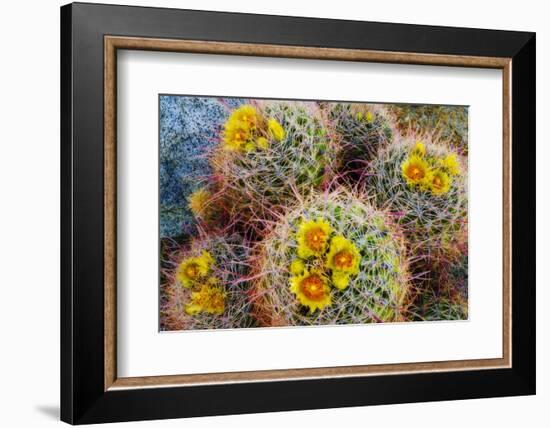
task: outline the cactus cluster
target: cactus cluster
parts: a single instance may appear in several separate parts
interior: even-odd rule
[[[251,313],[251,305],[248,294],[249,290],[247,259],[249,255],[249,248],[238,235],[228,237],[220,236],[208,236],[192,240],[189,246],[184,246],[172,251],[172,259],[165,265],[166,277],[163,285],[161,305],[161,330],[236,328],[252,327],[254,323]]]
[[[467,108],[440,106],[399,106],[335,102],[312,102],[168,96],[161,99],[161,282],[160,323],[163,330],[243,328],[262,326],[294,326],[461,319],[468,318],[467,173]]]
[[[221,131],[221,142],[211,157],[211,161],[220,194],[225,198],[224,207],[231,217],[246,221],[253,227],[261,228],[263,221],[271,219],[278,212],[298,198],[304,197],[330,179],[338,159],[338,146],[331,135],[319,107],[313,102],[253,102],[234,110]]]
[[[324,195],[315,194],[298,206],[281,217],[269,235],[262,240],[257,249],[255,270],[258,278],[255,284],[254,296],[256,316],[261,324],[266,326],[341,324],[399,321],[405,319],[410,296],[407,267],[407,258],[402,237],[387,215],[375,209],[361,196],[341,190]]]

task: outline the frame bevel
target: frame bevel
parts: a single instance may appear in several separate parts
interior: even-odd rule
[[[535,284],[534,273],[535,81],[535,35],[530,33],[239,14],[83,4],[72,4],[61,8],[61,169],[61,252],[61,419],[71,423],[86,423],[285,410],[530,394],[535,392]],[[503,325],[506,365],[491,370],[458,366],[435,370],[431,362],[411,370],[393,371],[388,367],[370,368],[362,373],[338,373],[328,369],[302,377],[297,373],[260,373],[253,381],[240,373],[213,381],[201,375],[183,380],[189,385],[182,388],[180,377],[116,379],[116,361],[113,351],[116,345],[115,287],[103,289],[103,284],[115,284],[116,259],[105,254],[115,254],[116,223],[107,223],[116,214],[116,144],[108,144],[116,129],[116,48],[181,51],[182,42],[189,52],[248,54],[260,46],[265,56],[277,56],[433,64],[447,56],[447,65],[502,68],[504,87],[504,183],[512,186],[512,191],[504,194],[505,206],[515,207],[513,212],[505,210],[503,237],[510,242],[511,253],[503,254],[505,274],[511,273],[511,295],[504,299],[504,316],[512,320],[512,333]],[[344,50],[347,56],[337,58]]]

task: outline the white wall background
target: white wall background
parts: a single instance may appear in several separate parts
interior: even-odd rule
[[[3,203],[0,212],[0,410],[0,424],[7,427],[40,427],[58,425],[59,387],[59,65],[59,7],[63,2],[56,0],[29,0],[22,2],[3,2],[0,14],[1,53],[0,71],[0,195]],[[503,427],[542,426],[549,419],[546,407],[550,402],[550,369],[547,364],[550,353],[550,316],[545,304],[550,295],[548,288],[550,273],[542,269],[550,256],[550,251],[545,244],[550,237],[550,227],[547,220],[550,203],[546,190],[550,184],[549,167],[543,162],[550,157],[549,132],[543,127],[550,112],[545,97],[550,96],[549,75],[550,30],[545,2],[530,0],[518,1],[500,0],[488,1],[468,0],[447,4],[434,0],[367,2],[352,0],[301,2],[286,0],[263,2],[255,0],[171,0],[119,1],[128,4],[349,19],[537,31],[537,122],[538,229],[537,283],[538,396],[509,398],[280,413],[138,423],[142,426],[233,427],[328,426],[352,426],[461,427],[490,425]],[[135,423],[124,426],[139,426]]]

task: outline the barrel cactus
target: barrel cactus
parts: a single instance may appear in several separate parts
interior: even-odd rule
[[[324,195],[315,194],[282,216],[266,238],[258,244],[253,275],[255,279],[253,298],[256,316],[261,325],[273,326],[292,325],[359,324],[363,323],[399,321],[405,319],[409,300],[409,287],[406,255],[402,237],[398,229],[384,213],[375,209],[360,196],[351,194],[341,190]]]
[[[340,172],[345,179],[356,181],[362,177],[367,169],[368,164],[376,155],[379,149],[384,147],[392,141],[393,132],[391,119],[382,105],[370,104],[328,103],[324,106],[328,111],[328,115],[337,134],[341,137],[342,145],[342,159]]]
[[[251,316],[251,308],[248,297],[248,284],[246,277],[248,270],[245,263],[249,253],[248,245],[238,236],[225,237],[221,235],[203,237],[192,241],[190,245],[182,247],[180,251],[172,252],[172,259],[167,263],[161,287],[161,329],[166,330],[240,328],[254,326]]]
[[[376,199],[378,207],[389,211],[402,227],[410,243],[410,248],[420,257],[431,259],[438,257],[454,245],[457,237],[462,236],[468,220],[467,193],[467,169],[465,159],[444,144],[423,140],[411,139],[399,139],[380,151],[371,164],[370,173],[367,180],[368,187]]]
[[[325,125],[326,121],[318,105],[313,102],[276,102],[270,101],[246,104],[234,110],[226,122],[220,135],[220,143],[211,157],[215,180],[219,186],[219,193],[225,197],[224,208],[235,218],[248,222],[247,228],[260,228],[264,225],[263,221],[271,219],[287,205],[296,199],[307,196],[313,189],[321,187],[331,176],[338,158],[338,144]]]

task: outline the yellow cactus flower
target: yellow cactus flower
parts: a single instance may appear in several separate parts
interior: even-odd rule
[[[196,303],[190,302],[192,303],[187,303],[185,306],[185,312],[189,315],[195,315],[201,312],[202,310],[202,306],[201,306],[197,303]],[[198,300],[196,296],[194,300]]]
[[[419,140],[417,140],[412,150],[412,153],[417,155],[421,157],[425,155],[426,153],[426,149],[424,144]]]
[[[450,189],[451,183],[451,179],[448,174],[440,170],[435,170],[431,175],[430,180],[428,184],[430,189],[433,194],[438,195],[446,194]]]
[[[201,255],[197,257],[190,257],[182,261],[177,269],[176,278],[184,287],[188,288],[194,285],[203,278],[208,275],[209,272],[213,263],[213,256],[207,251],[203,251]]]
[[[361,258],[360,252],[354,244],[343,236],[338,235],[333,237],[330,242],[330,250],[326,257],[326,264],[330,269],[353,274],[359,274],[359,266]]]
[[[300,304],[309,308],[310,313],[314,313],[317,309],[321,310],[332,303],[329,285],[328,287],[326,277],[316,270],[309,272],[305,270],[302,275],[290,277],[290,289],[295,295]]]
[[[403,176],[409,185],[425,185],[430,176],[431,171],[428,163],[417,155],[412,155],[402,163],[401,167]]]
[[[256,146],[254,142],[250,141],[251,142],[247,142],[244,146],[244,151],[247,153],[249,153],[255,150]]]
[[[225,303],[226,293],[219,287],[203,284],[200,290],[192,293],[191,296],[191,302],[185,306],[185,312],[189,315],[195,315],[199,313],[204,312],[214,315],[222,315],[225,309]]]
[[[371,121],[372,123],[374,116],[373,118],[373,113],[369,111],[368,110],[365,114],[365,120],[370,123]]]
[[[269,144],[268,140],[264,137],[259,137],[256,142],[257,146],[261,149],[265,150],[269,148]]]
[[[306,259],[315,256],[319,256],[323,254],[327,247],[330,234],[332,229],[329,223],[322,219],[319,219],[315,221],[311,220],[307,221],[302,221],[298,228],[297,234],[296,236],[298,244],[297,252],[299,257]]]
[[[304,263],[301,259],[296,259],[294,260],[293,260],[290,266],[290,272],[294,275],[299,275],[303,273],[305,271],[306,267]]]
[[[457,155],[453,153],[448,155],[440,161],[442,168],[446,170],[449,174],[455,176],[459,174],[460,172],[460,166]]]
[[[343,272],[337,271],[333,271],[331,279],[333,284],[336,288],[340,290],[344,290],[349,284],[350,278],[350,274]]]
[[[244,149],[246,145],[254,136],[254,131],[257,127],[259,119],[256,109],[250,105],[243,105],[232,112],[225,124],[222,136],[223,136],[224,147],[228,150],[233,151],[240,151]]]
[[[242,125],[242,123],[231,123],[227,122],[225,126],[223,133],[224,148],[229,151],[241,151],[246,143],[251,137],[250,128]]]
[[[277,141],[281,141],[285,136],[285,132],[283,128],[279,122],[275,119],[271,118],[268,122],[268,130],[270,135]]]
[[[356,115],[356,119],[360,121],[363,120],[364,117],[362,112],[358,112]]]
[[[361,260],[361,256],[359,251],[353,243],[342,236],[334,236],[330,242],[330,250],[326,257],[326,266],[332,270],[332,279],[336,288],[343,289],[347,287],[350,275],[357,275],[359,272],[359,265]]]
[[[197,190],[190,195],[189,195],[187,199],[189,208],[196,217],[200,217],[204,216],[205,211],[208,206],[210,199],[212,195],[207,189],[202,188]]]
[[[233,111],[229,119],[229,120],[241,123],[250,127],[256,127],[259,119],[258,113],[255,107],[251,105],[243,105]]]

